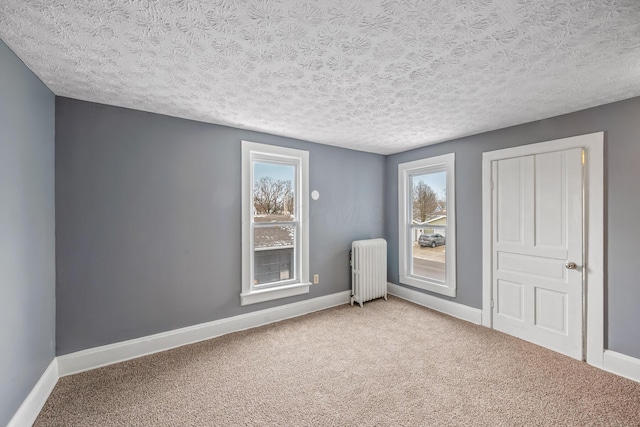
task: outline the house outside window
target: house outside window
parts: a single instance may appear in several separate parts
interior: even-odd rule
[[[310,285],[308,277],[308,151],[243,141],[242,150],[243,280],[241,298],[241,304],[245,305],[307,293]]]
[[[399,203],[399,263],[400,283],[449,296],[456,296],[455,208],[455,156],[454,153],[400,164],[398,169]]]

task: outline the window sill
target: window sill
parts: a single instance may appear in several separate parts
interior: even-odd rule
[[[419,279],[414,277],[404,276],[400,276],[400,283],[412,286],[421,289],[447,296],[452,297],[456,297],[456,290],[455,286],[449,286],[428,281],[423,279]]]
[[[260,290],[255,290],[251,292],[240,294],[241,300],[241,306],[253,304],[272,300],[294,296],[308,293],[311,283],[308,282],[304,283],[298,283],[290,285]]]

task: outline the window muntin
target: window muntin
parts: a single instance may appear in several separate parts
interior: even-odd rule
[[[450,296],[455,296],[456,289],[455,252],[455,235],[454,154],[441,156],[400,164],[398,168],[399,208],[399,251],[400,283],[406,284]]]
[[[308,292],[308,226],[304,213],[307,208],[308,180],[308,152],[304,151],[243,141],[243,284],[241,296],[242,305],[295,295]]]

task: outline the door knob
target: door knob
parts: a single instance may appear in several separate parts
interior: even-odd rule
[[[568,262],[565,264],[565,268],[572,270],[577,268],[577,267],[576,263],[572,262]]]

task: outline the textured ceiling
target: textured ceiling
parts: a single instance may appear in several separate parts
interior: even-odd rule
[[[0,36],[57,95],[144,110],[384,154],[539,119],[640,95],[640,0],[357,0],[0,0]]]

